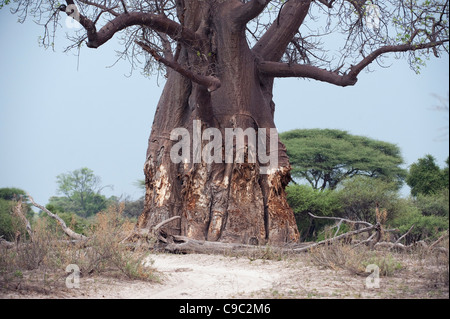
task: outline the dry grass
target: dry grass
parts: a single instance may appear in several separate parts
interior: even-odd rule
[[[370,250],[365,246],[359,246],[357,247],[343,243],[334,243],[333,245],[325,246],[318,246],[312,249],[308,255],[311,261],[314,265],[335,270],[339,269],[343,269],[348,271],[352,274],[367,276],[366,269],[369,265],[378,265],[380,276],[391,276],[397,271],[403,268],[402,263],[393,256],[390,252]]]
[[[64,291],[66,287],[66,278],[72,273],[66,272],[67,265],[75,265],[80,271],[80,277],[103,276],[126,279],[152,281],[158,281],[158,276],[156,270],[145,265],[143,261],[148,255],[144,250],[131,250],[121,243],[135,225],[122,216],[123,206],[117,205],[109,208],[105,211],[97,214],[89,229],[87,242],[74,243],[70,241],[52,227],[46,219],[38,219],[33,228],[33,240],[25,239],[10,250],[0,246],[0,291],[16,290],[17,291],[47,293],[58,291]]]
[[[440,244],[437,248],[431,250],[425,247],[419,246],[406,252],[386,249],[375,250],[371,250],[366,246],[360,246],[356,247],[343,243],[334,243],[333,245],[316,247],[310,251],[307,255],[311,263],[324,269],[341,270],[345,270],[351,275],[355,275],[368,276],[370,272],[366,272],[366,266],[373,264],[379,267],[379,277],[389,277],[404,276],[414,278],[421,278],[426,282],[430,289],[444,289],[448,290],[449,284],[449,244],[448,239]]]

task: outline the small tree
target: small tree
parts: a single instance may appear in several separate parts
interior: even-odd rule
[[[325,225],[330,224],[330,220],[318,219],[312,219],[307,213],[311,213],[317,216],[333,216],[338,215],[341,208],[337,192],[330,190],[326,190],[322,191],[315,189],[308,185],[289,185],[286,189],[288,203],[293,209],[302,240],[310,240],[315,239],[315,234]]]
[[[94,172],[88,168],[81,168],[68,173],[64,173],[57,176],[57,180],[58,188],[57,192],[65,195],[65,197],[52,197],[49,203],[62,210],[73,212],[83,217],[87,217],[93,215],[106,208],[107,204],[107,200],[105,196],[100,194],[101,190],[105,187],[100,187],[101,181],[99,176],[94,175]]]
[[[394,183],[387,183],[381,180],[373,179],[363,176],[360,176],[347,180],[342,184],[342,188],[338,189],[339,199],[342,206],[341,216],[353,220],[357,220],[366,221],[372,223],[376,223],[376,216],[375,212],[378,204],[380,211],[385,209],[392,218],[396,211],[396,204],[399,198],[397,187]]]
[[[448,158],[447,161],[447,167],[441,170],[437,164],[435,159],[432,155],[428,154],[421,158],[410,166],[409,173],[406,179],[407,184],[411,187],[411,194],[416,197],[418,194],[429,195],[434,194],[444,188],[448,187]]]

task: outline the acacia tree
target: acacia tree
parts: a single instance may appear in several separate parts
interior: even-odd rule
[[[128,56],[135,67],[139,62],[139,57],[145,56],[144,70],[151,73],[160,70],[168,77],[154,117],[144,169],[146,189],[145,208],[138,222],[139,228],[150,228],[162,221],[175,216],[182,217],[166,225],[167,234],[181,234],[192,238],[247,243],[280,243],[298,240],[299,235],[293,214],[287,203],[284,189],[290,179],[290,167],[285,148],[281,142],[277,143],[277,167],[261,174],[262,161],[197,163],[193,160],[173,163],[169,152],[177,141],[172,140],[170,134],[177,128],[185,128],[194,133],[196,123],[201,123],[201,132],[208,128],[217,128],[224,137],[225,128],[266,128],[275,128],[274,119],[275,104],[272,95],[274,80],[278,77],[297,77],[313,79],[344,87],[356,84],[359,73],[387,53],[405,54],[412,66],[420,66],[421,58],[448,52],[448,1],[424,0],[395,0],[377,1],[376,5],[364,0],[105,0],[66,0],[64,5],[56,1],[18,0],[18,6],[13,11],[23,19],[31,15],[45,26],[44,45],[52,45],[56,27],[69,16],[80,22],[82,28],[68,34],[76,50],[85,42],[88,48],[98,48],[119,33],[124,41],[123,55]],[[339,54],[330,56],[326,52],[334,47],[340,47]],[[192,159],[194,150],[189,149]]]
[[[403,163],[399,147],[391,143],[375,140],[362,136],[351,135],[346,131],[326,129],[298,129],[285,132],[279,135],[286,147],[292,168],[291,174],[294,179],[305,180],[315,189],[334,189],[345,179],[360,175],[396,182],[400,188],[408,172],[400,167]]]

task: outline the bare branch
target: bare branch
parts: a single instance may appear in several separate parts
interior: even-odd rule
[[[311,0],[289,0],[282,9],[277,20],[273,22],[269,28],[261,38],[255,45],[252,50],[264,60],[267,61],[273,61],[278,62],[283,55],[287,46],[291,41],[303,22],[309,10]]]
[[[349,219],[337,217],[327,216],[316,216],[310,213],[307,213],[312,217],[318,219],[326,219],[337,220],[341,222],[345,222],[353,224],[361,224],[371,227],[369,226],[373,226],[372,224],[364,221],[354,221]]]
[[[449,230],[447,229],[446,233],[445,233],[441,236],[433,243],[429,246],[429,249],[432,249],[439,243],[444,239],[448,237],[449,237]]]
[[[113,15],[114,16],[119,16],[120,14],[114,10],[115,8],[116,10],[117,6],[112,8],[107,7],[104,5],[100,4],[87,0],[78,0],[79,2],[96,7],[100,9],[104,12],[107,12]]]
[[[167,66],[179,73],[188,78],[194,82],[203,86],[210,92],[217,90],[221,85],[221,83],[219,79],[213,76],[209,76],[197,74],[187,69],[176,62],[172,60],[169,60],[161,56],[154,50],[144,43],[140,41],[135,42],[140,46],[147,52],[151,54],[157,61],[162,63]]]
[[[87,237],[81,234],[79,234],[70,229],[65,223],[58,215],[54,214],[46,208],[43,206],[36,203],[32,197],[28,194],[27,193],[27,197],[30,201],[32,205],[40,209],[45,212],[51,217],[57,220],[66,235],[76,240],[84,240],[88,239]]]
[[[356,65],[350,67],[350,70],[342,75],[337,72],[333,72],[309,65],[297,64],[289,64],[277,62],[264,61],[259,63],[258,67],[261,72],[269,76],[276,77],[303,77],[317,80],[344,87],[354,85],[357,83],[359,73],[374,61],[380,56],[387,53],[413,51],[436,47],[448,42],[448,39],[436,42],[432,42],[421,44],[407,44],[392,46],[390,45],[381,47],[370,54]]]
[[[356,65],[351,67],[348,76],[356,79],[357,75],[365,68],[383,54],[390,53],[401,52],[414,51],[432,48],[442,45],[450,41],[447,39],[441,41],[424,43],[422,44],[416,44],[410,43],[399,45],[390,45],[384,46],[376,50],[363,59],[363,60]]]
[[[356,84],[357,79],[352,77],[348,75],[341,75],[335,72],[325,70],[311,65],[295,64],[291,65],[286,63],[265,61],[261,62],[257,65],[260,72],[268,76],[275,77],[300,77],[309,78],[333,84],[344,87],[349,86]]]
[[[414,227],[416,225],[412,225],[408,231],[400,237],[399,237],[395,243],[395,244],[400,243],[401,240],[409,234]]]
[[[160,228],[166,224],[174,220],[176,220],[181,218],[181,216],[176,216],[172,217],[168,219],[161,222],[155,226],[153,228],[153,232],[155,232],[156,233],[159,229]]]
[[[199,35],[194,32],[161,14],[155,14],[144,12],[129,12],[116,15],[113,13],[116,17],[110,21],[107,22],[98,32],[94,22],[79,12],[79,23],[86,29],[88,39],[87,46],[91,48],[97,48],[102,45],[114,36],[118,32],[128,27],[141,25],[166,34],[175,40],[195,48],[201,47],[202,43],[204,39]],[[73,4],[73,0],[68,0],[67,4]],[[65,11],[65,6],[60,8],[61,11]],[[66,14],[70,16],[71,12],[66,12]],[[107,10],[106,6],[103,10]]]
[[[294,252],[301,252],[310,250],[312,248],[322,245],[332,243],[332,242],[348,238],[360,233],[369,232],[377,228],[373,225],[371,226],[349,232],[343,234],[333,238],[327,239],[321,241],[304,247],[293,249]]]

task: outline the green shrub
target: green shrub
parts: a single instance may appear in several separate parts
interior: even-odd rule
[[[437,216],[444,216],[449,217],[449,189],[447,188],[439,191],[434,194],[428,195],[418,194],[414,201],[415,206],[420,210],[423,215],[430,216],[432,215]]]
[[[14,232],[13,225],[15,224],[13,221],[13,217],[11,213],[13,208],[13,202],[11,201],[0,198],[0,236],[3,236],[3,238],[9,241],[13,241],[14,240],[14,236],[15,230]]]
[[[335,216],[340,209],[340,205],[335,191],[329,190],[318,190],[306,185],[291,185],[286,188],[287,200],[294,212],[299,229],[303,240],[314,240],[317,234],[325,225],[329,225],[331,222],[326,220],[312,219],[307,213],[311,213],[318,216]]]
[[[380,210],[386,209],[388,213],[388,219],[394,217],[397,213],[399,197],[396,183],[391,183],[378,179],[362,176],[357,176],[343,182],[342,186],[338,190],[338,196],[342,209],[339,216],[342,217],[353,220],[360,220],[372,223],[376,223],[375,211],[378,203]]]
[[[398,229],[398,235],[405,234],[414,224],[414,227],[410,233],[405,237],[405,242],[407,245],[420,240],[434,240],[438,238],[441,232],[447,230],[449,227],[449,219],[445,216],[434,216],[436,215],[424,216],[419,209],[410,203],[408,204],[406,200],[403,211],[394,219],[390,222],[390,226]]]

